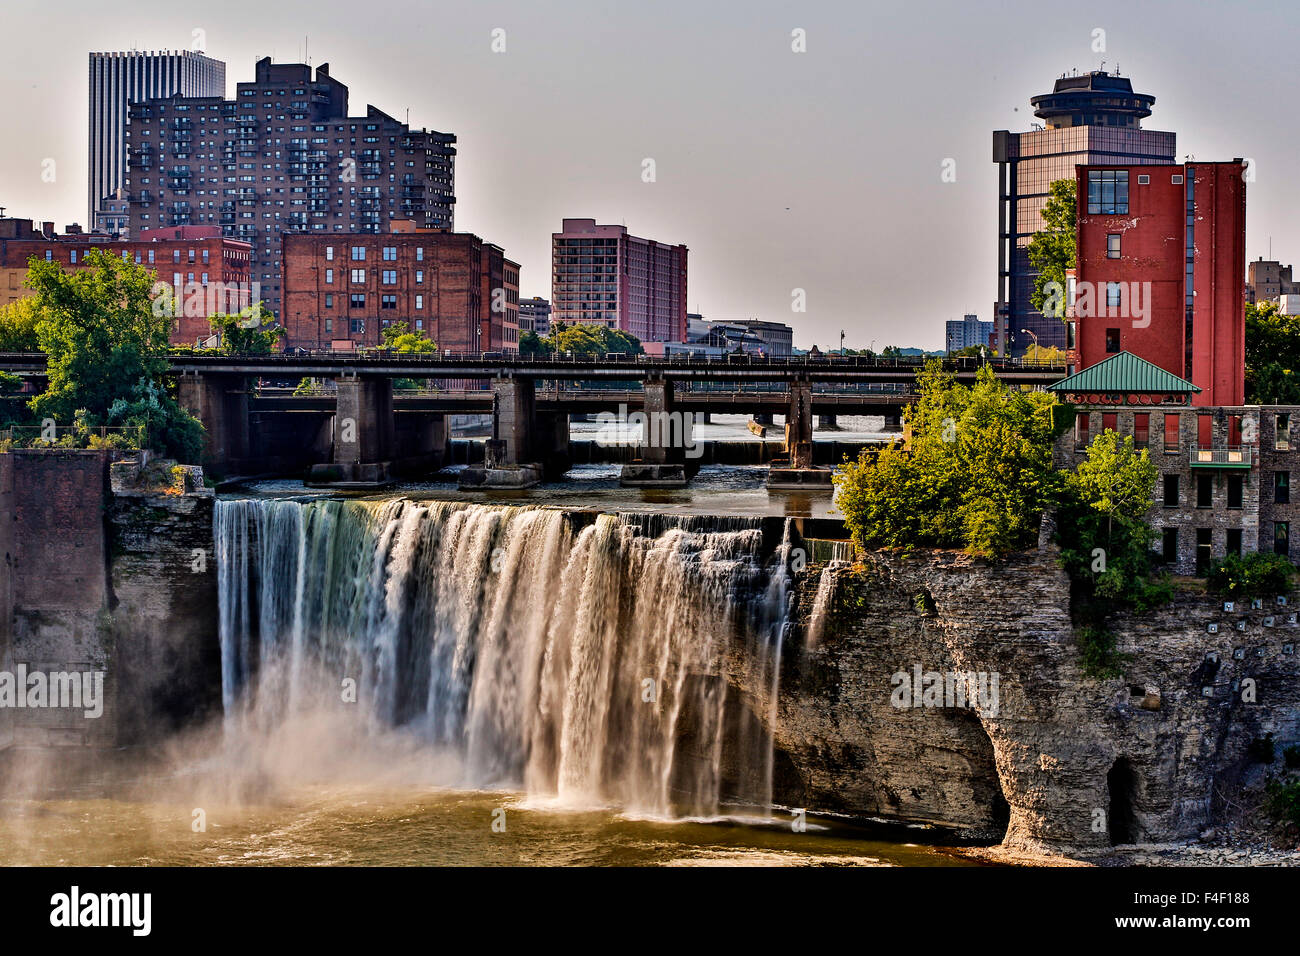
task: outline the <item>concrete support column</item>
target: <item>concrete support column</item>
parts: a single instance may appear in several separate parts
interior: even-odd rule
[[[674,396],[671,382],[663,380],[647,380],[644,384],[644,406],[645,421],[641,445],[641,459],[650,464],[680,463],[684,460],[686,447],[694,442],[689,432],[692,423],[689,418],[674,414]]]
[[[248,400],[246,380],[243,376],[230,374],[184,373],[178,379],[178,402],[202,422],[205,429],[204,464],[217,469],[239,468],[250,457]]]
[[[337,380],[337,399],[334,432],[334,462],[340,464],[368,464],[386,462],[392,460],[395,443],[392,380],[385,377],[372,377],[348,376]]]
[[[789,457],[791,468],[810,468],[812,464],[812,441],[813,425],[812,402],[812,387],[808,381],[795,381],[790,384],[789,410],[786,417],[785,434],[785,450]]]
[[[536,462],[535,447],[535,388],[533,379],[521,378],[498,378],[493,380],[493,445],[489,446],[489,467],[517,466]]]

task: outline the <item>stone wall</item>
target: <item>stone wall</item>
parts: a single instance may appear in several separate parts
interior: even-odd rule
[[[140,743],[170,729],[183,719],[204,714],[219,697],[215,562],[211,552],[212,494],[111,493],[108,481],[111,452],[57,449],[0,453],[0,618],[0,672],[101,672],[104,712],[88,718],[84,709],[0,707],[0,746],[105,748]]]
[[[1172,604],[1148,615],[1117,618],[1120,651],[1131,655],[1119,680],[1085,678],[1070,618],[1069,584],[1050,549],[989,564],[954,552],[871,553],[861,567],[828,570],[836,584],[823,628],[809,645],[809,625],[820,569],[813,567],[801,583],[801,627],[786,646],[776,733],[779,803],[934,822],[985,832],[1004,831],[1008,845],[1050,850],[1192,837],[1215,820],[1220,796],[1261,770],[1246,757],[1251,740],[1272,732],[1280,746],[1300,740],[1300,661],[1293,649],[1300,627],[1290,621],[1290,604],[1280,608],[1273,596],[1259,609],[1225,614],[1220,602],[1200,592],[1181,592]],[[971,671],[998,675],[997,707],[982,713],[972,708],[891,706],[895,673]]]

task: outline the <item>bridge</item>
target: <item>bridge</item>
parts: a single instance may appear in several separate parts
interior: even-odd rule
[[[169,359],[181,403],[202,420],[207,432],[206,464],[222,472],[288,470],[328,462],[330,479],[346,484],[384,481],[394,461],[435,466],[446,459],[448,414],[492,414],[492,439],[487,442],[487,483],[529,483],[569,467],[569,416],[624,410],[642,415],[642,484],[675,483],[684,480],[680,434],[669,444],[657,440],[660,424],[716,413],[785,416],[785,449],[794,472],[811,468],[812,417],[845,414],[883,414],[887,428],[899,428],[902,408],[915,398],[915,380],[925,360],[828,356],[676,355],[522,356],[499,353],[409,353],[378,349],[355,353],[294,351],[267,355],[228,355],[202,351],[173,353]],[[988,363],[1006,384],[1042,388],[1063,378],[1065,367],[1002,360]],[[0,353],[0,369],[39,380],[45,375],[45,355],[38,353]],[[960,382],[972,383],[983,361],[966,357],[942,363]],[[306,378],[328,384],[304,390],[285,386]],[[401,388],[399,380],[434,383],[437,387]]]

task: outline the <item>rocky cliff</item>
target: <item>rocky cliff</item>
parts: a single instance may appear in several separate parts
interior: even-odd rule
[[[1259,769],[1248,752],[1251,742],[1271,733],[1279,746],[1300,740],[1300,661],[1296,654],[1295,595],[1271,596],[1258,607],[1225,611],[1222,602],[1197,590],[1180,591],[1172,604],[1146,615],[1129,615],[1114,622],[1121,652],[1129,656],[1120,679],[1086,678],[1071,624],[1069,582],[1048,548],[991,564],[951,552],[871,553],[856,567],[811,568],[802,581],[798,627],[786,650],[774,741],[780,751],[777,797],[783,803],[941,823],[987,834],[1002,833],[1010,846],[1050,850],[1193,837],[1217,818],[1224,796]],[[975,706],[961,706],[962,678],[941,686],[933,676],[969,675]],[[813,610],[823,573],[828,577],[818,615]]]

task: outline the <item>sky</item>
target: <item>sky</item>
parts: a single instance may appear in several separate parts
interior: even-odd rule
[[[5,9],[6,55],[0,59],[0,203],[6,215],[67,224],[86,217],[87,52],[193,48],[197,37],[206,53],[227,63],[227,96],[252,76],[256,59],[322,64],[350,88],[351,113],[363,115],[368,102],[413,125],[457,134],[455,227],[501,245],[521,266],[521,294],[550,296],[550,237],[567,217],[625,224],[633,234],[689,247],[688,306],[711,319],[759,318],[790,323],[798,346],[847,347],[943,347],[944,321],[971,311],[989,320],[996,295],[996,167],[991,160],[992,130],[1025,131],[1034,120],[1028,101],[1068,70],[1118,69],[1157,101],[1144,127],[1177,132],[1179,160],[1253,159],[1256,178],[1248,187],[1247,255],[1291,262],[1300,248],[1300,219],[1294,216],[1300,129],[1293,121],[1296,65],[1274,42],[1300,33],[1300,3],[1282,2],[930,2],[719,0],[529,0],[463,3],[332,0],[231,0],[180,11],[173,2],[94,3],[69,0]],[[646,159],[654,160],[654,182],[643,181]],[[803,31],[805,52],[795,52],[794,31]]]

